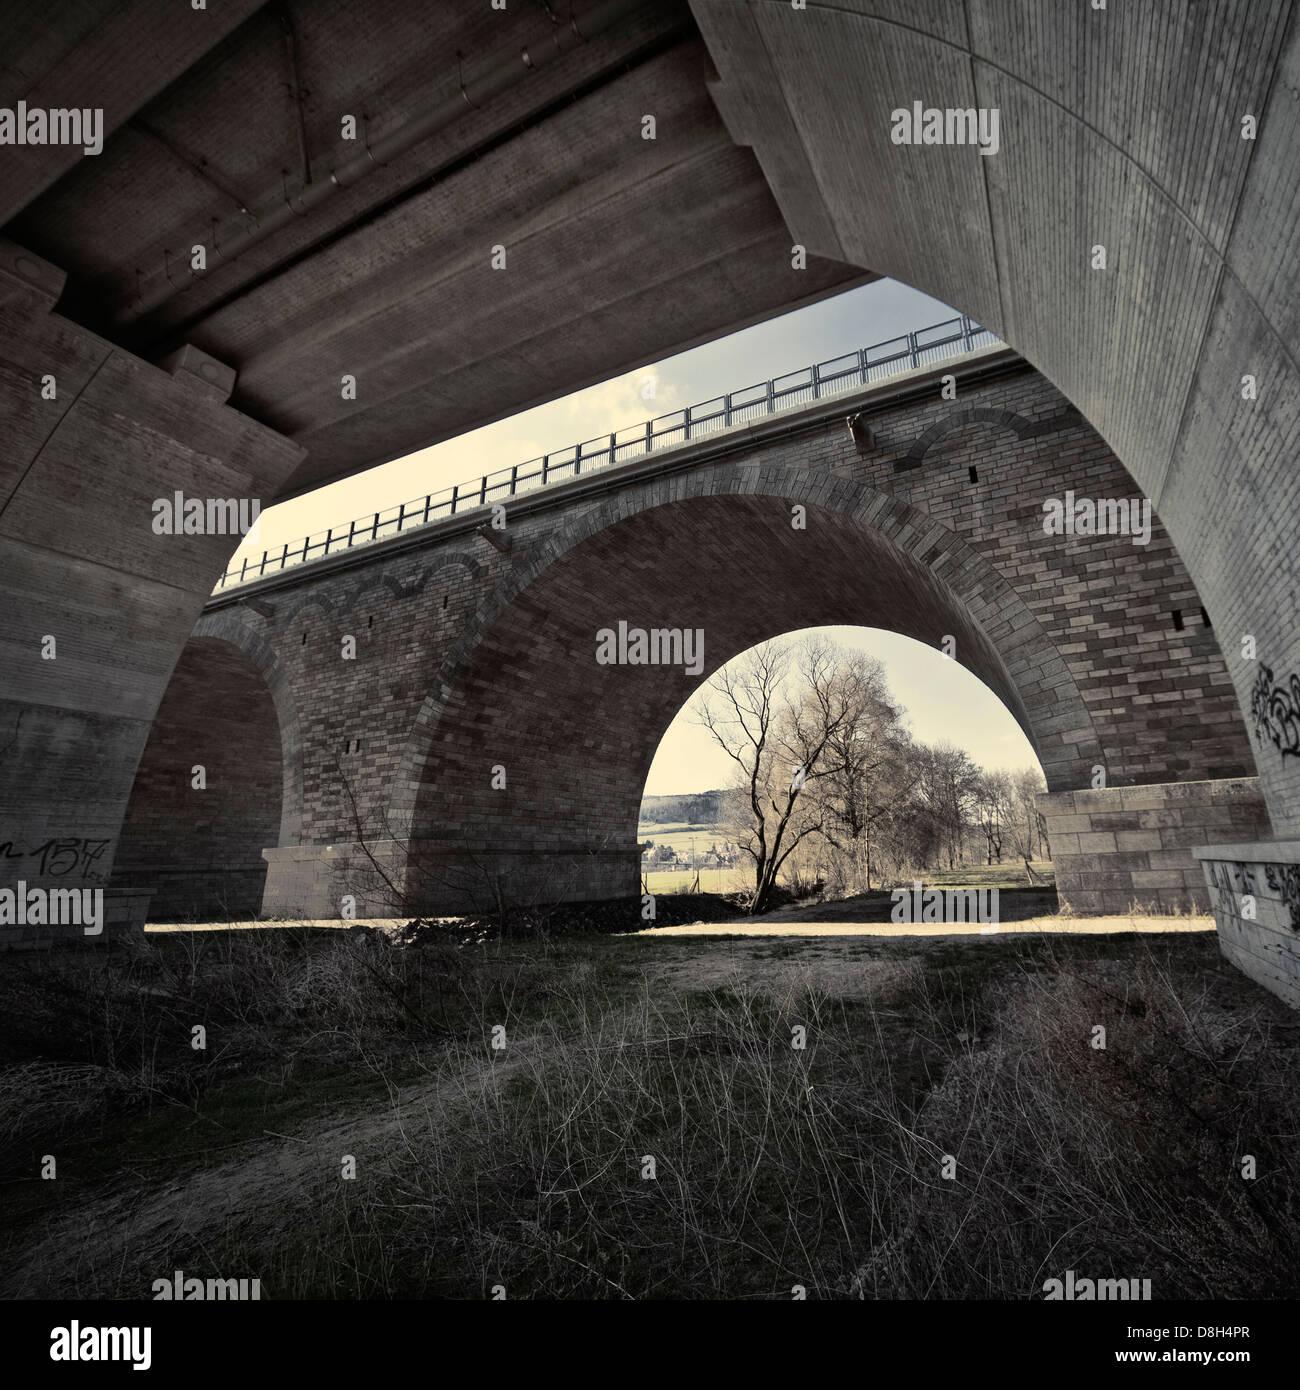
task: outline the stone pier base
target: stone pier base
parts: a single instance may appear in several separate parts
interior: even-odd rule
[[[1271,827],[1257,778],[1151,784],[1042,794],[1037,804],[1046,826],[1061,904],[1080,914],[1124,913],[1136,907],[1159,912],[1184,911],[1210,912],[1211,904],[1204,873],[1192,849],[1212,840],[1257,840],[1270,836]]]
[[[1233,843],[1196,848],[1193,853],[1200,862],[1217,923],[1221,951],[1234,965],[1294,1008],[1300,1008],[1300,840]]]
[[[0,925],[0,950],[47,949],[56,945],[95,944],[134,935],[142,936],[152,894],[152,889],[114,887],[103,889],[103,918],[100,932],[92,936],[86,934],[83,928],[75,925],[11,924]]]
[[[635,896],[640,890],[640,849],[635,842],[584,848],[458,846],[453,848],[430,841],[402,842],[384,839],[360,845],[304,846],[263,850],[268,866],[262,909],[263,917],[333,918],[438,915]]]

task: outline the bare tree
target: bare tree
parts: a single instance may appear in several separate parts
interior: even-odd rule
[[[941,829],[943,845],[949,870],[962,860],[964,853],[964,830],[970,815],[979,780],[979,769],[965,750],[944,741],[925,749],[919,788],[928,809]]]
[[[1046,784],[1039,769],[1029,767],[1009,776],[1013,813],[1008,817],[1007,830],[1014,854],[1023,861],[1028,883],[1032,885],[1038,880],[1031,864],[1031,860],[1038,856],[1042,834],[1036,799],[1039,793],[1046,790]]]
[[[847,863],[854,880],[852,890],[871,887],[874,836],[893,818],[897,808],[908,799],[917,776],[916,762],[906,756],[911,739],[901,724],[901,710],[890,697],[881,661],[859,653],[839,652],[840,662],[832,680],[845,716],[826,743],[824,775],[808,788],[818,807],[822,835]]]
[[[973,804],[976,820],[985,837],[986,845],[986,863],[1002,862],[1007,824],[1017,813],[1016,800],[1012,780],[1005,771],[981,770],[973,799]]]
[[[854,707],[854,683],[838,679],[841,654],[826,638],[815,635],[800,642],[794,663],[788,645],[767,642],[721,670],[710,683],[698,719],[736,764],[737,776],[732,805],[738,808],[737,845],[754,863],[754,890],[749,912],[760,913],[766,909],[782,865],[801,842],[824,829],[817,799],[803,795],[808,784],[826,776],[831,766],[827,747],[850,718]],[[793,680],[798,692],[791,697],[786,685]]]

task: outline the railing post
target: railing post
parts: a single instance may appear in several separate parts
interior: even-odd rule
[[[426,495],[422,521],[422,524],[427,524],[431,505],[431,494]]]
[[[918,345],[916,335],[913,331],[907,334],[912,364],[914,369],[919,367]]]
[[[692,409],[689,405],[684,411],[685,425],[685,441],[691,440]]]
[[[450,515],[455,515],[459,494],[459,485],[453,485],[450,509]]]
[[[864,348],[858,350],[861,384],[866,385],[868,381],[868,367],[867,350]]]
[[[971,321],[968,315],[962,314],[962,325],[964,333],[965,343],[965,347],[968,352],[972,350],[972,328]]]
[[[332,542],[332,527],[327,528],[327,539],[325,543],[323,552],[324,556],[328,557],[330,550],[330,546]]]
[[[517,490],[517,480],[518,465],[511,466],[510,489],[510,495],[515,497]]]
[[[346,548],[351,548],[353,544],[356,523],[354,519],[350,524],[347,544]]]
[[[240,579],[242,583],[247,571],[248,562],[245,558],[241,570]]]
[[[286,541],[283,546],[280,567],[282,569],[287,567],[288,545]]]
[[[819,364],[814,364],[811,369],[812,373],[812,380],[814,399],[819,399],[820,395],[820,385]]]
[[[732,397],[731,393],[727,393],[724,397],[724,427],[730,427],[732,423]]]
[[[259,572],[259,576],[264,575],[265,574],[265,570],[268,552],[264,550]]]
[[[399,516],[397,520],[397,529],[396,534],[400,534],[403,528],[403,524],[405,515],[405,502],[399,505]]]
[[[377,536],[380,514],[378,511],[374,514],[372,528],[372,540],[377,539]]]
[[[483,475],[480,491],[480,505],[486,505],[487,485],[487,475]]]
[[[541,479],[541,483],[544,487],[547,482],[549,462],[549,455],[543,455],[542,460]]]
[[[646,438],[645,445],[647,455],[653,451],[654,443],[653,420],[647,420],[646,425]]]
[[[775,412],[775,400],[774,381],[770,380],[766,382],[766,397],[768,412],[770,414]]]

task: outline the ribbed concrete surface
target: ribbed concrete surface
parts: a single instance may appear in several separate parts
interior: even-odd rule
[[[992,325],[1060,388],[1107,440],[1162,516],[1223,638],[1241,707],[1248,709],[1263,667],[1282,688],[1300,663],[1293,546],[1300,510],[1297,332],[1300,316],[1296,159],[1300,143],[1300,40],[1288,0],[1211,0],[1195,5],[1012,4],[997,0],[917,6],[868,0],[798,9],[758,0],[691,0],[719,73],[717,100],[735,135],[753,147],[795,234],[819,248],[914,284]],[[917,100],[934,107],[997,107],[1001,150],[988,158],[969,147],[894,146],[889,111]],[[1261,783],[1278,833],[1300,827],[1300,758],[1257,736]],[[1257,375],[1259,401],[1241,399],[1240,379]],[[1240,138],[1245,113],[1259,117],[1258,139]],[[1241,660],[1240,638],[1255,636],[1259,659]],[[1091,247],[1106,246],[1108,269],[1090,269]]]

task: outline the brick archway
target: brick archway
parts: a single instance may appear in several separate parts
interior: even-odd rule
[[[630,853],[644,778],[666,726],[700,683],[727,660],[760,641],[800,627],[841,623],[883,627],[937,646],[947,634],[957,637],[957,658],[996,692],[1031,739],[1053,789],[1083,785],[1102,752],[1093,722],[1058,647],[1005,578],[961,538],[918,509],[875,489],[802,468],[722,464],[639,486],[592,507],[523,555],[446,656],[410,735],[388,812],[393,833],[438,855],[503,857],[518,881],[535,878],[529,863],[565,858],[580,896],[633,891],[636,865]],[[705,662],[697,678],[675,669],[596,666],[594,633],[618,622],[705,629]],[[493,766],[506,768],[506,788],[489,785]],[[805,508],[805,530],[791,525],[794,505]],[[552,809],[559,805],[569,830],[558,832]]]
[[[302,749],[303,740],[300,716],[280,659],[273,645],[247,623],[236,609],[203,615],[195,627],[191,638],[210,638],[228,643],[244,653],[259,673],[272,700],[279,726],[282,763],[281,817],[278,841],[280,846],[297,845],[301,839],[303,822],[304,776]]]
[[[150,916],[153,920],[253,916],[260,912],[266,868],[262,852],[269,844],[296,845],[301,837],[304,787],[299,717],[274,649],[232,610],[202,617],[183,651],[155,719],[136,774],[124,822],[115,871],[120,880],[153,888]],[[204,767],[204,787],[196,788],[191,781],[195,764]]]

